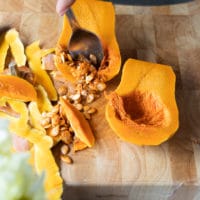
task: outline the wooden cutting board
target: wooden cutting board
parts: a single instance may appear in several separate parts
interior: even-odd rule
[[[159,146],[152,147],[146,146],[138,146],[124,142],[117,138],[106,122],[104,114],[105,106],[107,101],[104,97],[100,98],[96,103],[99,112],[93,117],[92,124],[96,139],[96,144],[94,148],[77,153],[73,155],[74,165],[59,164],[64,181],[64,192],[63,199],[78,200],[93,200],[97,199],[110,200],[185,200],[200,199],[200,146],[198,143],[200,139],[200,32],[200,2],[197,0],[188,3],[178,4],[167,6],[152,6],[116,5],[116,33],[121,51],[123,62],[130,57],[160,63],[172,65],[177,77],[176,90],[177,101],[180,112],[180,127],[176,135],[167,142]],[[55,0],[0,0],[0,30],[4,30],[9,27],[15,27],[20,33],[21,38],[24,44],[29,44],[36,40],[40,40],[42,47],[51,47],[55,46],[62,24],[62,18],[58,16],[55,11]],[[115,89],[120,80],[120,75],[109,83],[107,91]]]

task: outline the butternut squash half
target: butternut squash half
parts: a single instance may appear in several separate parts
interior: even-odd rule
[[[99,76],[103,77],[104,81],[107,81],[111,79],[116,75],[117,75],[120,69],[121,62],[121,58],[119,49],[115,34],[115,15],[114,8],[112,4],[113,3],[94,0],[77,0],[75,4],[72,7],[73,10],[81,27],[82,27],[98,35],[102,43],[104,50],[104,58],[98,71]],[[57,44],[57,52],[58,58],[60,54],[60,50],[67,50],[67,45],[69,41],[72,31],[67,18],[64,15],[63,28],[60,37]],[[56,59],[56,65],[58,69],[64,74],[67,79],[73,81],[73,78],[71,74],[70,67],[67,63],[63,63],[61,59]]]
[[[108,103],[106,109],[106,118],[109,124],[114,131],[121,139],[139,145],[158,145],[170,138],[176,131],[179,125],[178,114],[178,110],[175,98],[175,75],[171,67],[169,66],[145,62],[133,59],[128,59],[125,64],[123,70],[120,84],[114,92],[110,94]]]

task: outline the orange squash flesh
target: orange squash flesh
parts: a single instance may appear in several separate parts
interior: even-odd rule
[[[17,100],[21,100],[26,102],[29,101],[36,101],[37,99],[37,94],[35,88],[27,81],[21,78],[15,76],[9,75],[0,75],[0,97],[5,97],[3,96]]]
[[[170,138],[175,133],[179,126],[178,115],[178,110],[175,98],[175,76],[173,70],[168,66],[162,65],[131,59],[129,59],[125,64],[123,69],[121,81],[115,92],[110,95],[108,104],[106,108],[106,118],[109,124],[116,134],[122,139],[129,142],[140,145],[158,145]]]
[[[60,98],[61,107],[63,108],[64,113],[69,121],[71,126],[75,133],[75,136],[78,138],[89,147],[91,147],[94,145],[95,139],[91,129],[88,122],[86,120],[81,112],[79,111],[71,104],[66,100],[65,100],[62,98]]]
[[[104,58],[107,63],[106,65],[102,61],[102,65],[98,71],[99,75],[103,77],[105,81],[112,79],[116,75],[117,75],[120,69],[121,62],[121,58],[119,49],[115,34],[115,17],[114,8],[112,3],[100,1],[92,0],[77,0],[75,4],[72,7],[73,10],[81,27],[82,27],[98,35],[102,43],[104,50],[105,58]],[[66,50],[72,31],[67,18],[64,15],[63,28],[57,45],[58,49],[57,54],[59,55],[60,48]],[[61,62],[56,62],[57,68],[64,74],[67,79],[71,78],[69,75],[69,70],[64,68]]]

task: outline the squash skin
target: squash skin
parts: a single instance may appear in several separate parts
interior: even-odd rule
[[[121,81],[117,88],[114,92],[121,98],[125,98],[125,96],[133,95],[132,103],[137,107],[141,107],[143,115],[139,116],[139,115],[134,119],[130,117],[130,113],[126,113],[129,119],[122,120],[116,115],[116,111],[112,104],[112,97],[110,97],[109,101],[106,107],[106,118],[110,126],[114,131],[122,140],[139,145],[158,145],[167,140],[175,133],[178,128],[179,124],[179,116],[175,98],[175,75],[173,71],[170,66],[168,66],[141,61],[133,59],[128,59],[125,64],[123,69]],[[158,107],[160,108],[162,119],[158,122],[150,123],[145,121],[141,122],[142,117],[146,114],[150,113],[149,119],[156,119],[159,110]],[[131,123],[131,125],[124,122],[125,120]],[[138,96],[138,101],[134,100]],[[153,109],[156,108],[157,110]],[[132,122],[128,121],[131,120]]]
[[[10,47],[11,51],[17,65],[18,66],[25,66],[26,62],[26,56],[24,51],[24,47],[23,44],[20,39],[19,34],[15,29],[10,29],[12,30],[7,31],[5,35],[5,38]]]
[[[92,0],[77,0],[72,7],[73,10],[81,27],[85,28],[90,31],[98,35],[102,43],[104,49],[105,57],[105,63],[106,61],[108,66],[104,67],[103,61],[101,66],[98,71],[99,76],[101,76],[105,82],[110,80],[119,73],[120,68],[121,64],[121,57],[120,52],[116,38],[115,33],[115,15],[114,8],[112,3],[100,1]],[[58,40],[56,53],[59,57],[59,49],[66,49],[71,35],[72,31],[67,18],[64,15],[63,24],[63,28],[61,32],[60,37]],[[60,70],[67,79],[73,81],[73,79],[70,75],[69,66],[63,66],[62,62],[58,62],[60,61],[56,59],[55,63],[58,70]]]
[[[19,34],[16,30],[16,29],[13,28],[4,33],[0,35],[0,72],[4,72],[3,71],[5,67],[6,58],[9,47],[16,63],[18,67],[23,66],[25,66],[26,62],[26,56],[24,52],[24,48],[23,44],[20,39]]]

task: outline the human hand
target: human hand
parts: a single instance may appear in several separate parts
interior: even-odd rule
[[[74,0],[57,0],[56,8],[56,12],[60,15],[64,15],[64,14],[69,7],[76,1]]]

